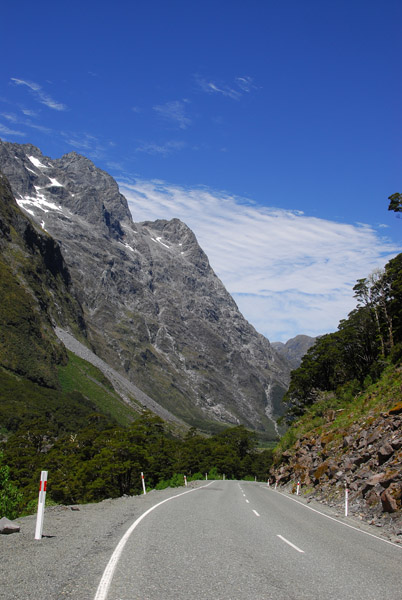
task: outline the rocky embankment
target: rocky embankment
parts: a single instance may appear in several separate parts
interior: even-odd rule
[[[283,453],[280,465],[274,468],[271,473],[278,485],[293,488],[294,493],[299,480],[301,493],[332,506],[342,506],[344,502],[346,484],[349,490],[349,512],[373,525],[384,528],[393,537],[393,541],[402,543],[402,401],[388,411],[378,416],[367,417],[364,422],[356,423],[344,429],[336,429],[332,426],[337,416],[336,411],[330,410],[326,415],[327,424],[316,438],[311,432],[299,439],[292,449],[287,450]]]

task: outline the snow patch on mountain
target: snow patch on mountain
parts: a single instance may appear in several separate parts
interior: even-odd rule
[[[35,167],[40,168],[49,168],[49,167],[40,162],[36,157],[32,156],[28,156],[28,158]]]

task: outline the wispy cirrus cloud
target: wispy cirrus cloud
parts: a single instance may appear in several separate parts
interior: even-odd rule
[[[162,143],[146,142],[140,145],[136,148],[136,152],[141,152],[152,155],[156,155],[167,156],[179,151],[183,149],[187,146],[186,142],[177,140],[172,140]]]
[[[22,137],[26,135],[24,132],[13,129],[10,128],[0,123],[0,134],[7,136],[9,135],[12,136],[18,136]]]
[[[357,279],[364,277],[377,268],[382,266],[401,249],[381,238],[372,226],[340,223],[307,216],[299,212],[265,207],[238,197],[204,188],[187,188],[158,181],[140,181],[120,183],[121,192],[127,197],[135,221],[179,218],[191,227],[209,258],[212,266],[236,301],[243,314],[257,329],[272,341],[284,341],[300,333],[316,335],[335,330],[339,322],[354,308],[353,287]]]
[[[24,115],[30,117],[37,117],[38,115],[38,113],[37,112],[30,109],[23,108],[21,109]]]
[[[27,87],[33,95],[37,100],[37,101],[51,109],[58,111],[64,111],[68,110],[67,106],[64,104],[56,101],[47,93],[43,90],[42,86],[37,83],[17,78],[10,78],[14,85],[23,86]]]
[[[219,94],[239,101],[243,95],[250,92],[258,87],[253,83],[253,78],[246,76],[237,77],[230,84],[219,81],[219,82],[203,77],[196,75],[195,80],[199,89],[209,94]]]
[[[114,142],[100,139],[100,138],[90,133],[86,132],[60,131],[60,135],[65,141],[69,145],[79,152],[83,153],[87,156],[94,160],[97,159],[104,159],[107,154],[108,149],[113,146]]]
[[[48,134],[52,133],[51,129],[45,126],[35,123],[33,123],[30,119],[22,118],[18,115],[14,113],[1,113],[0,116],[4,119],[11,123],[22,126],[34,129]],[[22,134],[20,131],[20,135],[26,135]],[[26,113],[23,111],[24,115]]]
[[[189,102],[188,100],[174,100],[161,105],[156,105],[152,108],[159,116],[165,120],[170,122],[176,125],[181,129],[186,129],[192,123],[191,119],[187,116],[186,111],[186,107]]]

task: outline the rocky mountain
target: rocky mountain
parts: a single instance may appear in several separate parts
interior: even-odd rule
[[[55,160],[45,157],[33,146],[0,142],[0,169],[7,177],[18,204],[42,232],[42,237],[58,244],[69,275],[75,300],[82,311],[82,325],[79,331],[72,326],[73,319],[54,322],[82,340],[98,356],[161,405],[185,422],[209,430],[220,424],[245,424],[273,438],[278,432],[275,419],[282,413],[281,400],[289,380],[289,365],[245,319],[215,273],[191,230],[179,220],[135,223],[115,181],[86,158],[73,152]]]
[[[309,349],[314,345],[316,338],[305,335],[297,335],[296,337],[292,338],[285,343],[279,342],[271,342],[271,346],[290,363],[292,369],[297,369],[300,365],[303,357]]]

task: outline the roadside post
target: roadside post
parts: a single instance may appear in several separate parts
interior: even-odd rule
[[[35,539],[39,541],[42,537],[45,503],[46,497],[47,481],[48,471],[42,471],[41,473],[39,489],[37,516],[35,534]]]
[[[298,481],[297,484],[296,495],[299,495],[300,491],[300,481]]]
[[[146,494],[146,490],[144,476],[143,472],[141,472],[141,476],[143,491],[144,495]]]
[[[187,478],[185,474],[184,476],[184,482],[186,488],[187,486]]]
[[[349,516],[348,515],[348,508],[349,500],[348,495],[349,497],[348,491],[348,487],[346,482],[345,485],[345,517]]]

